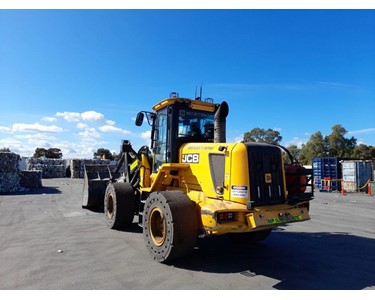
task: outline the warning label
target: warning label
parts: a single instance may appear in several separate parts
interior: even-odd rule
[[[234,198],[247,198],[248,196],[248,186],[246,186],[232,185],[231,190],[231,197]]]

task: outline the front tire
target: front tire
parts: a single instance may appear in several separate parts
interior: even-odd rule
[[[191,201],[186,194],[180,191],[165,191],[161,192],[154,192],[147,198],[144,210],[143,227],[143,234],[145,243],[147,248],[154,259],[160,262],[167,262],[187,255],[193,248],[196,243],[198,234],[198,222],[195,202]]]
[[[112,183],[110,182],[106,189],[104,203],[104,210],[107,226],[112,229],[122,229],[127,227],[131,225],[133,221],[134,217],[135,209],[135,197],[133,188],[130,184],[126,182],[122,182]]]

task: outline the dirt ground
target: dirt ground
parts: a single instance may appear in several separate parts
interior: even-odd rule
[[[316,193],[310,209],[311,220],[282,227],[273,231],[269,238],[256,246],[246,247],[235,246],[224,236],[201,239],[191,255],[173,264],[163,264],[153,261],[145,247],[141,230],[135,222],[129,231],[110,230],[106,227],[103,214],[81,208],[83,181],[79,179],[43,179],[43,188],[18,194],[0,195],[0,290],[7,290],[375,290],[375,197],[364,194]]]

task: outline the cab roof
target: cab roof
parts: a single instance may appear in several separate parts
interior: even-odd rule
[[[160,102],[153,106],[153,111],[157,112],[166,107],[178,103],[186,103],[191,109],[210,112],[215,112],[218,106],[218,104],[216,104],[209,102],[198,100],[194,100],[186,98],[175,97],[171,97],[161,101]]]

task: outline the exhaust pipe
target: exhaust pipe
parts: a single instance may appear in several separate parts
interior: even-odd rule
[[[226,118],[228,115],[229,111],[229,107],[227,103],[228,102],[223,101],[216,112],[214,118],[214,142],[217,143],[225,143],[226,141]]]

